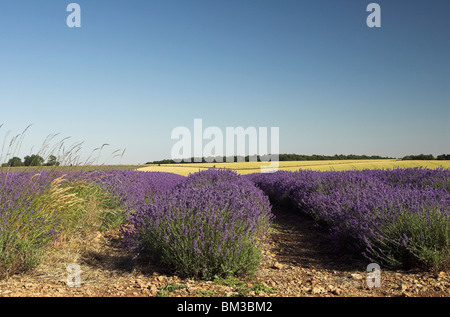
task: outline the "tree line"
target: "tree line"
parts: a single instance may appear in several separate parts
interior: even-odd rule
[[[348,155],[336,154],[332,156],[324,155],[317,155],[315,154],[311,155],[289,154],[278,154],[278,161],[309,161],[332,160],[362,160],[379,159],[397,159],[399,158],[385,157],[377,155],[356,155],[352,154]],[[222,161],[223,162],[246,162],[255,161],[260,162],[265,161],[269,161],[271,156],[270,155],[262,156],[237,156],[209,157],[205,158],[205,157],[200,158],[192,157],[189,159],[184,159],[183,162],[201,163],[216,162]],[[450,154],[443,154],[435,157],[431,154],[420,154],[418,155],[407,155],[400,159],[405,160],[450,160]],[[158,160],[160,161],[147,162],[146,164],[174,164],[180,162],[173,159]]]
[[[450,160],[450,154],[445,154],[439,155],[436,157],[435,157],[431,154],[420,154],[418,155],[409,155],[402,158],[402,160]]]
[[[335,155],[331,156],[323,155],[316,155],[282,154],[278,154],[278,161],[307,161],[330,160],[358,160],[381,159],[395,159],[390,157],[385,157],[377,155],[368,156],[366,155],[352,155],[354,154],[346,155]],[[201,163],[214,162],[218,162],[220,158],[222,162],[228,162],[226,161],[235,162],[245,162],[256,161],[258,162],[269,161],[272,155],[265,155],[261,156],[257,155],[251,156],[246,156],[212,157],[204,158],[206,157],[199,158],[191,157],[190,159],[184,160],[184,162]],[[145,164],[173,164],[178,162],[176,160],[170,159],[159,160],[159,161],[148,162]]]
[[[28,155],[24,157],[22,162],[22,159],[18,157],[14,157],[10,159],[7,163],[3,163],[0,167],[13,167],[34,166],[59,166],[60,162],[57,161],[57,157],[53,155],[50,155],[47,160],[46,162],[45,159],[40,156],[36,154],[31,154],[33,155]]]

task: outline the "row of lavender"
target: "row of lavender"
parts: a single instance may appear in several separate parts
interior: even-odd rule
[[[432,268],[441,268],[447,266],[450,260],[450,169],[434,169],[412,168],[411,169],[371,170],[335,172],[301,171],[293,172],[281,171],[271,174],[252,174],[247,176],[275,202],[279,204],[289,204],[310,215],[320,224],[329,229],[329,233],[332,245],[339,250],[343,248],[358,252],[373,261],[395,267],[407,267],[418,266]]]
[[[265,238],[272,219],[271,208],[268,197],[250,181],[229,170],[211,169],[184,177],[167,173],[119,172],[100,173],[97,182],[119,199],[121,206],[127,207],[126,224],[123,228],[124,240],[124,247],[138,257],[155,256],[178,274],[184,276],[208,278],[232,272],[236,274],[245,274],[257,269],[261,259],[261,246]]]
[[[64,173],[57,172],[0,174],[0,274],[15,272],[35,266],[39,261],[43,251],[57,239],[67,228],[68,224],[87,212],[84,203],[95,195],[103,209],[106,205],[123,218],[124,247],[136,256],[155,256],[182,275],[209,278],[229,272],[244,274],[256,269],[261,259],[260,247],[271,221],[271,207],[267,196],[250,181],[231,171],[213,169],[185,177],[167,173],[148,173],[133,171],[109,171],[82,173]],[[109,211],[106,215],[115,215]]]

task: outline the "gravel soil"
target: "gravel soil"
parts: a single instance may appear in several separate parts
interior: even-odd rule
[[[264,249],[264,259],[256,275],[246,278],[227,278],[210,281],[201,281],[179,278],[157,263],[133,260],[119,248],[120,236],[119,232],[98,233],[86,240],[83,247],[69,248],[63,243],[54,247],[54,252],[42,263],[31,271],[0,280],[0,297],[203,297],[399,297],[450,297],[450,272],[398,271],[380,268],[380,287],[368,287],[367,280],[368,274],[366,270],[369,261],[343,253],[338,254],[330,250],[326,234],[307,216],[296,214],[280,208],[274,208],[276,220],[270,232],[270,237]],[[81,269],[79,286],[70,287],[67,282],[70,275],[66,267],[71,263],[77,263]]]

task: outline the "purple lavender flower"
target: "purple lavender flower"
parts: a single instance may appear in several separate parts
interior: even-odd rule
[[[192,276],[210,277],[224,272],[224,268],[232,270],[236,273],[241,273],[254,268],[259,252],[258,247],[267,234],[267,230],[272,218],[270,204],[267,197],[247,179],[229,170],[212,169],[191,175],[171,190],[154,196],[151,203],[129,215],[129,222],[134,230],[125,232],[125,238],[134,251],[142,254],[146,251],[158,255],[165,262],[170,265],[180,274]]]
[[[372,170],[333,172],[301,171],[293,172],[281,171],[271,174],[252,174],[247,176],[276,203],[280,204],[287,199],[299,210],[311,215],[316,221],[329,229],[330,240],[335,248],[344,248],[361,253],[372,260],[382,260],[392,264],[404,263],[408,257],[416,257],[415,254],[426,253],[428,248],[445,257],[449,253],[450,203],[450,169],[438,169],[410,168],[412,169]],[[395,255],[389,250],[403,246],[404,250]],[[440,237],[434,232],[441,232]],[[424,258],[416,261],[425,262]],[[412,249],[414,244],[416,249]]]

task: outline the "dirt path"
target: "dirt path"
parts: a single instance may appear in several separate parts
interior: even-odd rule
[[[450,297],[450,280],[448,272],[431,273],[395,271],[381,269],[381,287],[368,288],[366,281],[367,276],[366,269],[369,262],[344,254],[335,254],[328,249],[329,244],[324,232],[317,228],[310,218],[275,207],[276,221],[270,233],[270,240],[264,251],[265,258],[255,277],[246,279],[221,279],[213,281],[198,281],[178,278],[156,263],[144,264],[133,260],[119,248],[120,236],[116,231],[105,235],[99,234],[75,252],[69,248],[61,248],[31,272],[13,276],[0,282],[0,297],[127,297],[170,296],[193,297],[211,296],[216,297],[242,296],[287,297],[358,297],[417,296]],[[68,287],[67,280],[70,273],[65,269],[70,263],[77,263],[81,269],[79,287]]]

